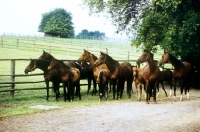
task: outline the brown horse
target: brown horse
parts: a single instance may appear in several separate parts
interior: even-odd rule
[[[60,95],[59,91],[59,87],[61,82],[61,80],[58,74],[58,70],[57,69],[53,69],[49,71],[48,68],[49,64],[50,66],[50,61],[44,60],[39,60],[31,59],[30,63],[28,65],[25,69],[25,71],[24,69],[25,74],[29,74],[28,73],[33,71],[38,68],[42,70],[45,73],[43,74],[45,81],[47,94],[46,98],[47,102],[49,98],[49,82],[51,81],[53,84],[53,89],[56,94],[56,99],[58,102],[58,96]]]
[[[95,55],[84,49],[84,51],[82,55],[80,56],[78,60],[81,61],[88,61],[93,68],[93,74],[96,81],[97,83],[98,81],[98,76],[101,69],[104,69],[105,72],[108,73],[110,72],[105,64],[101,65],[97,67],[94,67],[94,63],[97,59],[97,57]],[[110,78],[110,75],[106,74],[104,74],[104,76],[107,75],[105,78],[109,79],[108,81],[105,82],[107,82],[111,79],[108,78]],[[95,94],[97,92],[96,87],[94,87]],[[100,94],[99,96],[101,96]]]
[[[143,54],[137,59],[136,63],[139,64],[142,62],[143,62],[147,61],[146,65],[143,68],[143,70],[142,75],[145,80],[146,88],[147,90],[146,103],[149,103],[150,97],[153,89],[153,100],[155,104],[156,102],[156,88],[158,81],[160,71],[157,65],[154,61],[153,59],[153,55],[150,51],[146,50],[144,50]]]
[[[146,88],[145,81],[142,75],[143,70],[142,69],[137,67],[138,66],[133,66],[133,71],[134,81],[136,89],[137,95],[137,101],[141,101],[142,93],[142,84],[144,86],[145,96],[146,98]],[[139,85],[139,89],[138,87]]]
[[[162,71],[160,71],[160,72],[158,80],[157,91],[158,89],[158,93],[157,96],[159,93],[159,82],[162,86],[162,88],[165,93],[165,94],[167,98],[167,93],[164,87],[164,84],[162,84],[166,81],[169,83],[170,87],[171,90],[172,88],[172,82],[173,74],[171,70],[170,69],[166,69]]]
[[[79,69],[80,73],[80,79],[87,79],[88,83],[88,87],[87,94],[88,94],[91,87],[91,81],[93,81],[93,85],[95,90],[96,88],[96,83],[95,79],[93,75],[93,71],[92,67],[85,62],[77,61],[73,62],[68,62],[66,63],[65,61],[65,65],[67,65],[69,67],[75,68]],[[53,61],[51,60],[55,57],[54,56],[43,50],[43,51],[42,55],[37,59],[40,60],[46,60]],[[94,90],[93,89],[92,95],[94,94]],[[76,92],[76,97],[77,95],[77,90]]]
[[[116,99],[121,98],[123,93],[124,88],[124,84],[126,80],[127,82],[127,92],[129,99],[131,96],[131,91],[132,87],[133,77],[132,67],[130,63],[126,62],[120,64],[110,56],[109,55],[102,52],[100,52],[100,57],[95,61],[94,66],[98,66],[104,64],[107,66],[111,74],[111,78],[113,86],[113,99],[115,99],[115,92],[116,92],[115,87],[117,84],[117,97]]]
[[[179,80],[180,80],[181,94],[180,101],[184,100],[183,99],[183,90],[185,87],[185,95],[186,95],[188,100],[190,99],[189,95],[190,85],[191,66],[190,63],[186,62],[182,62],[176,58],[176,57],[169,53],[165,51],[160,60],[159,64],[160,66],[163,65],[163,64],[168,62],[172,64],[174,68],[173,73],[173,78],[172,82],[174,87],[174,100],[176,100],[176,81]],[[171,95],[171,89],[170,91],[170,97]]]
[[[111,75],[109,70],[105,69],[101,69],[99,72],[97,79],[97,83],[99,84],[99,101],[102,101],[103,97],[107,98],[106,99],[107,101],[108,97],[108,91],[109,93],[108,88],[108,82],[110,79],[110,75]]]
[[[73,101],[74,97],[74,90],[75,86],[79,86],[79,87],[75,87],[78,89],[76,89],[78,93],[79,99],[81,99],[80,90],[80,72],[77,68],[71,68],[67,66],[63,63],[63,61],[58,60],[54,58],[53,58],[49,66],[48,65],[48,70],[50,70],[56,68],[58,71],[63,84],[64,92],[64,101],[66,101],[66,86],[68,90],[68,96],[69,94],[68,99],[69,101]]]

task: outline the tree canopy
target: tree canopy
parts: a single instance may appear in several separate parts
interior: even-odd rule
[[[119,32],[124,31],[133,35],[136,35],[136,39],[132,41],[132,45],[133,45],[154,51],[158,50],[158,46],[173,53],[174,54],[181,57],[184,60],[186,56],[192,53],[200,53],[200,1],[198,0],[151,0],[153,1],[145,0],[92,0],[83,0],[84,5],[88,6],[91,14],[98,13],[102,12],[107,13],[107,17],[111,17],[113,24],[115,24]]]
[[[77,38],[84,38],[82,37],[86,38],[91,39],[97,38],[95,39],[101,39],[101,40],[105,38],[106,37],[104,32],[96,31],[89,31],[86,29],[84,29],[79,33],[78,34],[76,37]]]
[[[40,32],[44,32],[47,35],[63,37],[74,37],[74,29],[72,21],[72,16],[70,12],[68,12],[64,9],[60,8],[57,8],[52,11],[50,11],[46,13],[42,14],[42,19],[40,24],[38,28],[39,33]]]

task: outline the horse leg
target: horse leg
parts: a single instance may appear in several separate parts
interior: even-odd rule
[[[46,96],[46,100],[49,101],[49,80],[45,79],[46,87],[47,95]]]
[[[174,88],[174,101],[176,101],[176,81],[177,80],[173,79],[173,83],[172,81]]]
[[[153,98],[155,104],[156,102],[156,87],[158,83],[157,81],[153,83],[152,82],[153,92]]]
[[[190,84],[189,83],[191,82],[186,81],[185,84],[186,82],[185,89],[185,94],[187,98],[188,102],[190,100],[190,96],[189,92],[190,88]],[[188,79],[187,78],[187,80],[188,80]]]
[[[165,90],[163,82],[161,82],[162,88],[165,93],[166,97],[168,96],[166,90]]]
[[[95,78],[93,78],[93,92],[97,93],[97,84]]]
[[[88,84],[88,89],[86,94],[88,95],[91,87],[91,78],[87,78]]]
[[[180,93],[181,93],[180,97],[180,101],[183,101],[183,94],[184,82],[182,79],[181,81],[180,85],[181,83],[180,89]]]
[[[55,81],[53,83],[53,88],[56,95],[56,101],[58,101],[58,97],[59,87],[59,83]]]
[[[114,101],[115,99],[116,87],[115,89],[116,85],[116,81],[113,81],[113,97]]]
[[[146,99],[146,104],[149,104],[149,100],[150,98],[149,95],[150,97],[149,93],[151,92],[151,90],[149,86],[148,84],[147,86]]]
[[[128,79],[127,82],[127,90],[128,98],[131,98],[132,83],[134,81],[132,79]]]
[[[118,92],[120,95],[119,94],[119,99],[121,99],[123,95],[124,88],[125,80],[123,80],[120,84],[119,89],[118,87]],[[128,86],[127,89],[127,94],[129,90],[128,91]]]
[[[156,85],[157,89],[158,92],[157,93],[157,98],[159,94],[159,83],[157,83],[157,87]],[[163,85],[162,81],[161,83],[160,81],[161,85]]]
[[[63,83],[63,87],[64,95],[64,101],[65,103],[67,98],[66,91],[66,85],[67,84]]]

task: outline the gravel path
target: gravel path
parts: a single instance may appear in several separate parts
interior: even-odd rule
[[[195,95],[191,96],[191,100],[179,102],[180,101],[173,102],[168,99],[158,100],[157,104],[149,103],[151,104],[146,104],[143,102],[131,102],[110,104],[110,105],[93,106],[77,108],[72,108],[58,109],[29,115],[25,115],[9,117],[0,120],[0,132],[59,132],[63,131],[70,132],[84,132],[82,131],[91,132],[154,132],[200,132],[200,92],[196,90]]]

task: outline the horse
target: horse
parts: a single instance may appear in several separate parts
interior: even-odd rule
[[[121,99],[123,94],[124,86],[125,81],[127,81],[127,90],[128,98],[132,97],[131,96],[131,92],[133,79],[133,75],[132,68],[131,64],[127,62],[122,62],[124,63],[119,64],[119,62],[115,60],[110,56],[109,55],[104,53],[100,51],[100,57],[95,61],[94,66],[98,66],[103,64],[107,64],[106,65],[109,70],[111,74],[111,78],[113,86],[113,99],[115,99],[115,92],[116,92],[115,87],[117,84],[117,97],[116,99]]]
[[[105,64],[101,65],[97,67],[94,67],[94,63],[97,59],[97,57],[95,55],[84,49],[84,51],[82,55],[78,58],[78,61],[87,61],[89,62],[93,69],[93,74],[96,81],[97,82],[98,82],[97,79],[98,81],[98,76],[101,69],[108,70],[108,71],[105,72],[109,73],[109,71],[107,67]],[[96,95],[97,91],[97,90],[95,86],[93,90],[93,92],[94,90]],[[110,75],[109,74],[106,78],[109,80],[105,82],[107,82],[111,79],[109,79]],[[99,96],[101,96],[100,94],[99,92]],[[105,73],[104,75],[106,75]]]
[[[60,94],[59,92],[59,88],[61,80],[58,75],[58,71],[57,69],[53,69],[49,71],[48,68],[49,64],[50,66],[50,61],[44,60],[39,60],[31,59],[29,64],[28,65],[25,69],[25,71],[24,69],[25,74],[29,74],[27,73],[30,72],[34,71],[37,68],[41,69],[43,72],[43,74],[45,81],[47,93],[46,99],[48,102],[49,96],[49,82],[51,81],[53,84],[53,89],[56,94],[56,99],[58,102],[58,98]]]
[[[166,91],[164,87],[164,83],[163,85],[164,81],[167,81],[169,83],[170,87],[171,90],[172,88],[172,82],[173,74],[171,70],[170,69],[166,69],[162,71],[160,71],[160,72],[158,80],[157,91],[158,89],[158,93],[157,96],[159,93],[159,82],[162,86],[162,88],[165,93],[166,97],[168,96]]]
[[[154,61],[153,59],[153,55],[150,51],[146,50],[144,50],[141,56],[137,59],[136,63],[139,64],[146,61],[147,62],[145,66],[144,65],[142,75],[145,81],[146,87],[146,92],[147,94],[146,99],[146,103],[149,104],[150,97],[152,93],[152,89],[153,91],[153,100],[155,104],[156,102],[156,88],[158,81],[160,70],[157,65]]]
[[[88,94],[91,87],[91,81],[93,81],[94,89],[96,89],[96,82],[93,75],[91,74],[93,73],[92,68],[89,68],[91,67],[85,63],[87,62],[74,61],[76,62],[68,62],[66,63],[65,61],[65,65],[67,65],[69,67],[75,68],[79,69],[80,73],[80,79],[87,79],[88,83],[88,87],[87,94]],[[54,56],[43,50],[43,51],[42,55],[37,59],[40,60],[46,60],[53,61],[51,60],[55,57]],[[75,95],[77,96],[77,90]],[[83,63],[84,65],[85,67],[83,67]],[[82,67],[81,65],[82,63]],[[86,66],[87,65],[87,68]]]
[[[141,102],[139,101],[141,101],[142,91],[142,84],[144,86],[145,96],[146,98],[146,88],[145,81],[142,75],[143,70],[142,69],[137,67],[138,66],[133,66],[133,73],[134,81],[136,89],[137,95],[137,101]],[[138,87],[139,85],[139,89]]]
[[[175,57],[175,56],[171,54],[166,51],[164,51],[164,53],[161,58],[159,62],[159,65],[162,66],[163,64],[168,62],[171,63],[174,68],[173,73],[172,83],[174,87],[174,101],[176,101],[176,81],[179,80],[180,80],[180,85],[181,93],[180,91],[181,96],[180,97],[180,101],[184,100],[183,99],[183,90],[185,87],[185,93],[187,100],[190,100],[189,92],[190,88],[190,81],[191,71],[191,67],[190,63],[183,61],[185,62],[182,62]],[[170,97],[171,95],[171,89],[170,91]]]
[[[50,70],[54,68],[56,68],[58,71],[60,78],[61,78],[64,90],[64,100],[66,103],[66,88],[67,86],[69,96],[68,97],[68,101],[73,101],[74,97],[74,90],[75,86],[79,86],[75,88],[78,88],[76,89],[79,97],[79,100],[81,100],[80,87],[80,71],[76,68],[72,68],[68,66],[65,65],[63,61],[58,60],[54,58],[53,58],[49,66],[48,65],[48,70]]]
[[[96,82],[95,78],[93,74],[93,67],[91,65],[86,62],[88,61],[77,61],[77,62],[80,66],[81,67],[80,72],[81,75],[80,76],[81,78],[79,79],[87,79],[88,83],[88,89],[86,94],[88,95],[91,88],[91,82],[93,82],[94,90],[93,88],[92,95],[96,94],[95,93],[96,86]]]
[[[108,98],[108,91],[109,93],[108,88],[108,82],[110,79],[110,75],[111,75],[109,70],[105,69],[101,69],[99,72],[97,79],[97,83],[99,84],[99,101],[101,102],[104,96],[106,98],[106,102]]]

